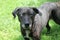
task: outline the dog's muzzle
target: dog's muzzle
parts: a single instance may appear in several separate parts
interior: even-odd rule
[[[22,27],[27,30],[30,30],[32,25],[30,24],[22,24]]]
[[[25,24],[25,27],[28,28],[29,28],[29,24]]]

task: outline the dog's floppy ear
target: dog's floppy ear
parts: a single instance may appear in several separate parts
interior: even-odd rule
[[[39,10],[38,9],[33,7],[34,8],[32,8],[35,13],[39,13]]]
[[[18,13],[20,9],[21,8],[16,7],[18,8],[14,8],[16,9],[12,12],[12,14],[14,17],[15,18]]]
[[[32,8],[35,13],[36,14],[40,14],[38,15],[42,16],[42,14],[38,9],[33,7],[34,8]]]

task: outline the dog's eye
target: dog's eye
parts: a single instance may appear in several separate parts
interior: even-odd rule
[[[21,14],[24,16],[25,14],[26,13]]]
[[[34,15],[32,14],[27,14],[30,15]]]

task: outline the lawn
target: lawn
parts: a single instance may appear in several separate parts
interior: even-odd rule
[[[41,5],[43,3],[48,1],[46,0],[0,0],[0,40],[23,40],[23,38],[20,31],[20,26],[17,16],[15,20],[13,19],[12,12],[16,7],[20,7],[29,6],[37,7]],[[41,36],[41,40],[60,40],[60,26],[55,23],[54,21],[50,20],[50,23],[49,23],[51,27],[51,33],[47,35],[46,34],[46,28],[43,29]],[[52,0],[48,0],[50,1]]]

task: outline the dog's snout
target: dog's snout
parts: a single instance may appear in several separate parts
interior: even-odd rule
[[[29,24],[27,24],[29,23],[25,24],[25,28],[29,28]]]
[[[29,26],[29,24],[25,24],[25,27],[28,28]]]

